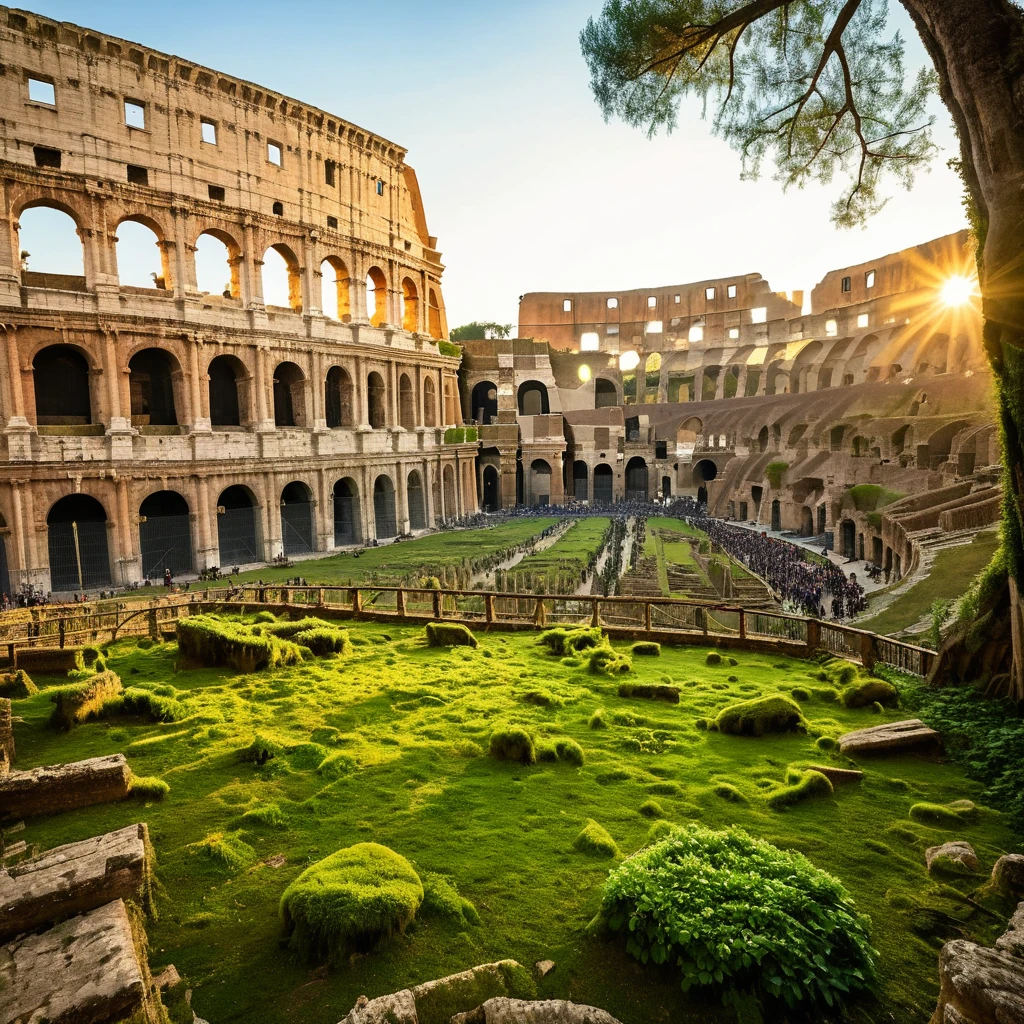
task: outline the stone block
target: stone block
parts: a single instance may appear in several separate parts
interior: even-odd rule
[[[560,1000],[542,1000],[532,1001],[498,997],[487,1001],[479,1007],[467,1013],[461,1013],[452,1017],[451,1024],[621,1024],[618,1020],[602,1009]]]
[[[839,738],[840,753],[849,756],[879,754],[919,753],[933,754],[942,752],[942,741],[940,735],[917,718],[860,729],[846,734]]]
[[[361,996],[357,1004],[343,1020],[340,1024],[418,1024],[415,1001],[411,991],[407,989],[370,1000]]]
[[[32,647],[15,648],[14,666],[30,673],[64,675],[71,671],[83,668],[84,664],[82,649],[69,647],[60,648]]]
[[[953,841],[928,848],[925,854],[927,872],[930,874],[936,871],[947,871],[976,872],[979,867],[979,860],[972,846],[964,841]]]
[[[118,899],[134,899],[144,904],[149,898],[148,830],[146,824],[137,824],[103,835],[52,849],[35,858],[9,867],[6,873],[0,873],[0,940],[6,941],[14,936],[97,908]]]
[[[66,764],[36,768],[26,771],[13,771],[0,778],[0,819],[48,814],[123,799],[130,794],[131,772],[123,754],[115,754]]]
[[[0,948],[0,1024],[22,1024],[30,1021],[51,1024],[110,1024],[140,1012],[146,1015],[148,971],[139,962],[128,913],[123,902],[118,900],[88,913],[71,919],[41,934],[27,936]]]
[[[111,671],[104,671],[97,674],[80,684],[61,688],[51,697],[56,706],[53,715],[53,723],[60,728],[69,729],[97,715],[105,702],[123,693],[122,681],[119,676]]]
[[[992,871],[992,882],[999,888],[1016,896],[1024,896],[1024,854],[1010,854],[1000,857],[996,862]]]
[[[1024,961],[1006,950],[989,948],[964,940],[954,940],[944,945],[939,956],[940,995],[937,1007],[931,1019],[931,1024],[1024,1024]]]

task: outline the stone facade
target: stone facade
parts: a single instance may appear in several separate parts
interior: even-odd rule
[[[445,427],[460,423],[456,359],[437,343],[447,335],[437,240],[428,232],[417,180],[402,148],[324,111],[147,47],[0,7],[2,209],[5,228],[0,231],[0,320],[6,357],[0,360],[0,511],[8,589],[30,584],[57,591],[121,585],[152,576],[326,550],[429,527],[438,518],[474,510],[472,449],[444,443]],[[51,274],[21,245],[19,217],[41,205],[70,215],[82,245],[82,276]],[[152,230],[163,268],[151,289],[122,285],[117,267],[117,231],[127,221]],[[203,292],[197,286],[196,253],[201,239],[216,239],[225,253],[222,293]],[[288,307],[264,302],[263,266],[271,256],[287,264]]]

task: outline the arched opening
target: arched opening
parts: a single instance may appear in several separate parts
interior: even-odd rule
[[[549,414],[550,410],[548,392],[545,385],[535,380],[522,382],[518,390],[518,409],[520,415],[544,415]]]
[[[353,411],[353,386],[351,378],[345,369],[339,366],[334,366],[328,371],[325,383],[325,416],[327,427],[331,429],[344,428],[351,428],[354,422]]]
[[[843,369],[843,385],[862,383],[866,378],[867,370],[882,347],[880,340],[875,334],[869,334],[860,341],[847,361]]]
[[[233,485],[222,492],[217,501],[218,523],[218,546],[221,566],[232,566],[262,561],[257,514],[256,501],[251,491],[243,485]]]
[[[635,456],[626,463],[625,476],[626,501],[646,501],[648,497],[648,468],[645,459],[639,456]]]
[[[536,459],[531,462],[530,473],[530,504],[536,506],[547,506],[550,502],[552,470],[550,465],[546,460]]]
[[[655,404],[658,400],[660,385],[660,374],[662,363],[661,353],[655,352],[647,356],[644,366],[644,395],[642,401]]]
[[[213,359],[208,368],[211,425],[218,428],[242,426],[245,408],[240,393],[247,376],[245,366],[234,356],[222,355]]]
[[[892,435],[891,442],[891,454],[896,457],[901,455],[911,442],[910,424],[906,424],[901,427]]]
[[[432,339],[441,339],[442,335],[441,320],[441,313],[439,300],[435,290],[432,287],[429,291],[428,320],[428,330]]]
[[[765,393],[770,395],[786,393],[787,375],[783,367],[783,362],[780,360],[770,364],[767,370]]]
[[[387,322],[387,281],[382,271],[376,267],[371,267],[367,274],[365,283],[366,291],[366,306],[371,326],[378,327]]]
[[[842,555],[850,560],[856,558],[856,526],[853,520],[849,519],[844,519],[841,524],[841,533]]]
[[[844,438],[847,428],[845,425],[838,425],[830,429],[830,450],[835,451],[843,450]]]
[[[322,313],[333,320],[348,322],[351,318],[350,301],[350,283],[348,270],[344,262],[336,256],[330,256],[322,261],[320,268],[321,277]]]
[[[718,474],[718,466],[713,460],[707,459],[701,459],[694,465],[692,473],[692,479],[693,485],[698,487],[716,479]]]
[[[178,423],[175,404],[174,376],[181,378],[180,369],[175,359],[164,349],[150,348],[136,353],[129,362],[129,383],[131,410],[131,421],[133,426],[172,426]]]
[[[421,476],[418,471],[414,470],[407,475],[407,492],[409,523],[409,529],[415,531],[425,529],[427,524],[426,520],[425,499],[424,490]]]
[[[614,482],[612,466],[603,463],[596,466],[593,473],[593,499],[595,503],[610,504],[614,501]]]
[[[84,250],[75,220],[67,213],[55,207],[41,204],[28,207],[21,212],[18,218],[18,242],[23,285],[33,287],[81,291],[85,289]]]
[[[202,234],[197,238],[194,256],[197,288],[201,293],[229,298],[240,299],[239,265],[241,261],[241,252],[239,247],[231,237],[220,232],[209,231]]]
[[[777,532],[781,531],[782,527],[781,518],[781,503],[779,499],[772,500],[771,513],[771,530]]]
[[[490,512],[497,511],[500,507],[500,499],[499,476],[497,468],[492,465],[486,465],[483,470],[483,501],[484,511]]]
[[[884,564],[884,571],[887,583],[893,568],[893,551],[891,547],[885,547]]]
[[[315,548],[314,537],[314,505],[309,487],[304,482],[294,481],[285,486],[282,492],[280,502],[283,552],[287,555],[311,553]]]
[[[419,295],[415,284],[411,278],[405,277],[402,282],[402,329],[410,334],[419,331]]]
[[[302,312],[301,281],[297,259],[288,247],[279,243],[268,248],[262,256],[263,264],[261,269],[262,293],[265,306]]]
[[[155,228],[139,219],[128,218],[116,227],[116,259],[120,286],[161,290],[172,290],[171,265],[167,257],[167,247],[161,244],[160,236]]]
[[[805,435],[807,428],[806,424],[801,423],[794,426],[789,433],[787,440],[787,446],[792,448],[796,446]]]
[[[617,392],[615,385],[612,381],[600,377],[595,379],[595,408],[615,407],[619,404]]]
[[[827,508],[824,502],[817,507],[817,534],[820,535],[825,533],[827,520]]]
[[[437,427],[437,422],[436,389],[433,377],[427,376],[424,381],[423,388],[423,417],[424,425],[428,427]]]
[[[498,405],[497,398],[497,386],[490,381],[480,381],[474,387],[471,394],[471,412],[473,421],[485,425],[489,424],[497,418]]]
[[[955,421],[945,425],[934,432],[928,439],[927,444],[923,447],[927,450],[928,468],[933,470],[937,469],[949,458],[956,435],[969,428],[970,424],[965,421]]]
[[[51,508],[47,517],[47,536],[50,570],[50,589],[56,592],[82,591],[111,586],[111,577],[108,544],[107,516],[103,505],[93,497],[83,494],[72,494],[58,500]]]
[[[586,462],[579,460],[575,460],[572,469],[573,487],[572,492],[575,498],[582,501],[588,499],[589,470]]]
[[[277,427],[306,427],[305,392],[305,378],[302,371],[295,363],[285,362],[278,365],[274,371],[273,388],[275,423]]]
[[[669,499],[672,494],[672,484],[671,477],[667,475],[663,475],[661,479],[661,497],[664,499]]]
[[[394,486],[390,478],[385,475],[377,476],[374,487],[375,536],[379,539],[386,539],[396,536],[398,532]]]
[[[452,464],[444,465],[442,476],[445,510],[446,517],[451,518],[459,516],[459,509],[455,470]]]
[[[82,425],[92,423],[89,375],[89,366],[81,351],[71,345],[53,345],[40,350],[33,359],[33,376],[37,425]]]
[[[768,426],[764,425],[759,432],[756,443],[757,449],[760,453],[764,453],[768,451],[770,435]]]
[[[371,371],[367,378],[367,389],[368,421],[371,428],[378,429],[385,427],[386,423],[386,390],[383,377],[377,371]]]
[[[141,503],[139,511],[140,519],[139,535],[142,570],[145,577],[159,580],[168,569],[173,574],[192,571],[193,563],[190,514],[187,500],[176,491],[164,490],[150,495]]]
[[[801,536],[809,536],[813,535],[814,531],[813,513],[810,507],[804,506],[801,509],[801,523],[800,532]]]
[[[400,426],[407,430],[413,430],[416,426],[415,406],[413,386],[410,377],[403,372],[399,379],[399,418]]]
[[[334,529],[334,543],[337,548],[360,543],[361,539],[359,493],[357,485],[352,478],[343,478],[335,483],[333,487]]]

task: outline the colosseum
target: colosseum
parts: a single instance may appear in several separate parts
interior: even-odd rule
[[[973,256],[966,231],[856,266],[829,271],[812,291],[806,313],[803,293],[779,294],[758,273],[627,292],[531,293],[520,298],[519,339],[467,342],[461,372],[463,415],[479,425],[478,491],[483,508],[577,500],[607,502],[687,493],[706,500],[712,514],[814,537],[850,558],[869,559],[900,578],[941,546],[964,541],[999,518],[999,457],[989,370],[981,345],[981,322],[970,279]]]
[[[7,355],[0,363],[3,451],[0,467],[0,592],[32,587],[58,592],[123,586],[150,576],[264,561],[414,532],[475,507],[472,445],[459,430],[458,352],[448,346],[437,239],[429,234],[417,178],[401,146],[297,100],[140,45],[23,12],[0,8],[4,232],[0,233],[0,314]],[[157,267],[146,287],[125,283],[118,235],[148,233]],[[73,273],[54,272],[30,232],[41,213],[66,242],[65,253],[81,254]],[[273,269],[285,277],[277,305],[264,280]],[[199,261],[216,267],[213,286],[199,286]]]

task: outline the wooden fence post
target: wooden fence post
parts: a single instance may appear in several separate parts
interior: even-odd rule
[[[645,601],[645,623],[644,628],[647,633],[651,632],[652,628],[652,606],[650,601]]]
[[[739,607],[739,635],[740,639],[746,639],[746,612],[744,607]]]
[[[361,591],[357,588],[353,588],[351,592],[352,602],[352,611],[354,617],[358,617],[362,610],[362,602]]]
[[[820,649],[821,645],[821,624],[819,620],[809,617],[806,621],[806,645],[808,655],[812,655]]]
[[[485,596],[485,619],[488,624],[494,623],[495,619],[495,610],[494,595],[488,592]]]
[[[543,597],[537,597],[534,616],[534,625],[541,627],[546,626],[546,611]]]
[[[406,614],[406,594],[404,589],[398,589],[396,596],[396,610],[398,615],[404,617]]]
[[[318,608],[323,608],[325,605],[325,589],[322,587],[318,588],[317,604]]]
[[[64,649],[65,644],[66,620],[62,618],[58,620],[59,636],[59,647]]]
[[[877,661],[877,653],[876,638],[873,634],[867,633],[862,633],[860,637],[860,653],[862,666],[869,672],[873,670]]]
[[[433,599],[433,614],[435,619],[440,620],[443,616],[443,595],[441,590],[434,590],[432,595]]]
[[[599,628],[601,624],[600,615],[600,604],[599,600],[595,599],[592,602],[592,609],[591,628]]]
[[[281,588],[280,593],[280,597],[281,603],[286,604],[290,604],[290,591],[286,588]]]

